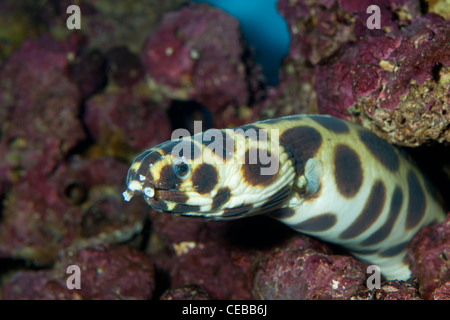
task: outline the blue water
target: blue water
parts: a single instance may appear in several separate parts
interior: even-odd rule
[[[277,11],[276,6],[277,0],[192,0],[193,2],[202,3],[207,3],[223,10],[238,19],[241,25],[241,31],[248,45],[254,48],[256,61],[261,65],[268,85],[276,85],[278,82],[278,74],[281,61],[288,52],[290,39],[287,24]]]

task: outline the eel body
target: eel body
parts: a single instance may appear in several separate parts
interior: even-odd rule
[[[260,214],[267,214],[281,221],[295,230],[344,247],[357,257],[371,264],[378,265],[386,278],[404,280],[410,277],[410,269],[406,260],[407,244],[421,227],[444,220],[445,213],[435,190],[403,151],[391,145],[363,127],[330,116],[314,115],[300,115],[258,122],[233,129],[211,129],[193,136],[167,141],[144,152],[134,160],[129,170],[126,181],[128,187],[123,196],[127,202],[136,194],[142,194],[146,202],[156,211],[178,215],[199,217],[211,220],[229,220]]]

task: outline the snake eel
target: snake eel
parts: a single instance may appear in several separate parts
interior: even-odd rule
[[[125,200],[129,201],[135,194],[142,194],[146,202],[156,211],[178,215],[199,217],[209,220],[229,220],[260,214],[268,214],[297,231],[344,247],[357,258],[378,266],[386,279],[406,280],[411,276],[406,256],[408,243],[421,227],[443,221],[445,213],[437,192],[405,153],[361,126],[329,116],[321,115],[297,115],[257,122],[232,129],[211,129],[204,132],[167,141],[144,152],[135,158],[126,177],[127,189],[123,194]]]

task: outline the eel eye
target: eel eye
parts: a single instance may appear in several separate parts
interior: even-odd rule
[[[181,179],[185,179],[189,176],[190,172],[190,167],[188,163],[184,160],[183,159],[179,160],[173,164],[173,169],[176,176]]]

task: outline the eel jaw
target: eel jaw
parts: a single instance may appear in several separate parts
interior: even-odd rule
[[[155,194],[155,190],[153,186],[149,186],[143,187],[143,181],[139,181],[133,180],[128,184],[128,186],[127,190],[122,193],[122,195],[125,201],[130,201],[133,196],[137,193],[144,193],[147,197],[152,198]]]

